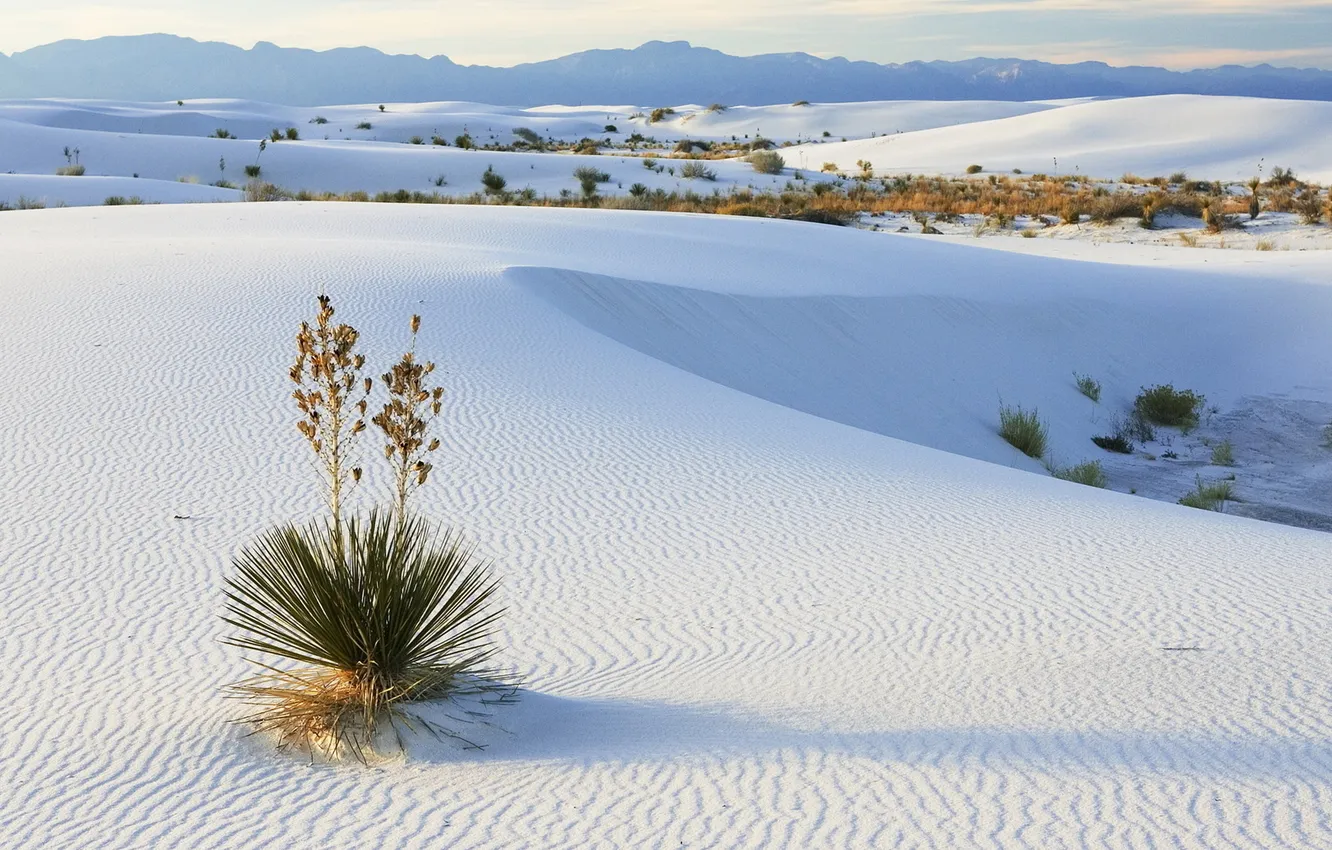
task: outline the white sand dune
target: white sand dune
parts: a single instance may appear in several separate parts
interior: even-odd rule
[[[849,171],[857,171],[857,161],[869,160],[878,172],[959,173],[976,163],[993,172],[1023,171],[1114,178],[1128,172],[1149,177],[1187,170],[1194,179],[1244,180],[1274,166],[1292,168],[1303,178],[1325,182],[1332,179],[1332,157],[1324,140],[1332,130],[1332,105],[1326,102],[1174,95],[1076,103],[1056,109],[1004,119],[828,145],[805,146],[787,153],[788,159],[815,169],[827,161]]]
[[[0,202],[12,207],[20,205],[22,199],[37,201],[49,206],[94,206],[104,204],[108,197],[137,198],[146,203],[189,203],[238,201],[245,195],[240,190],[169,180],[141,179],[111,176],[84,176],[80,177],[30,174],[0,174]]]
[[[209,136],[220,128],[246,140],[266,137],[272,129],[294,126],[307,138],[405,142],[414,136],[441,136],[451,144],[463,131],[472,134],[478,144],[514,142],[513,129],[527,128],[547,138],[574,140],[584,137],[622,139],[635,131],[667,142],[679,139],[723,140],[760,134],[777,141],[820,138],[825,130],[834,136],[854,138],[1014,116],[1050,109],[1063,104],[995,101],[899,101],[730,107],[720,113],[699,105],[676,105],[674,114],[652,124],[645,118],[655,107],[618,105],[550,106],[525,109],[464,102],[386,104],[382,113],[376,104],[294,107],[243,100],[191,100],[184,104],[62,99],[0,100],[0,119],[53,128],[156,135]],[[606,125],[615,125],[617,133],[606,133]],[[360,123],[371,123],[369,130],[356,129]],[[319,116],[326,124],[310,124]]]
[[[637,182],[650,189],[706,193],[740,188],[781,189],[801,170],[810,178],[827,162],[852,173],[866,159],[880,172],[959,173],[975,162],[993,171],[1057,172],[1116,178],[1127,171],[1151,176],[1183,170],[1200,179],[1242,179],[1277,164],[1309,179],[1332,179],[1332,160],[1321,141],[1332,128],[1332,105],[1314,102],[1178,96],[1116,100],[1027,103],[967,102],[897,102],[731,107],[719,113],[691,105],[655,125],[630,117],[636,107],[547,107],[525,110],[466,103],[392,104],[381,114],[376,105],[297,108],[242,101],[191,101],[187,105],[55,100],[0,100],[0,172],[47,177],[66,164],[65,149],[76,149],[90,176],[245,183],[244,166],[260,164],[264,179],[292,191],[375,192],[403,190],[465,195],[481,190],[480,175],[491,166],[516,190],[530,189],[543,196],[580,191],[573,170],[590,165],[610,175],[598,192],[622,196]],[[708,162],[718,180],[686,179],[674,172],[680,163],[666,161],[663,174],[645,169],[641,159],[624,155],[578,156],[537,153],[469,151],[429,144],[433,134],[450,141],[466,128],[480,144],[513,142],[516,126],[559,138],[606,137],[604,125],[616,124],[618,142],[637,130],[669,143],[678,138],[723,139],[763,136],[780,140],[822,140],[824,131],[854,140],[812,143],[781,149],[788,168],[780,175],[760,175],[740,159]],[[101,202],[88,187],[44,186],[51,203],[82,205]],[[130,186],[120,192],[166,201],[218,200],[222,196]],[[260,156],[256,139],[289,125],[298,128],[303,140],[274,143]],[[235,134],[237,139],[207,138],[219,127]],[[427,140],[425,145],[405,144],[413,135]],[[328,125],[309,124],[316,115],[328,119]],[[369,130],[354,129],[362,120],[372,123]]]
[[[1177,376],[1220,398],[1256,391],[1332,402],[1329,260],[1317,255],[1254,268],[1247,256],[1182,257],[1177,268],[1145,269],[1124,252],[1111,264],[1019,255],[810,225],[582,210],[261,204],[36,211],[4,215],[0,293],[0,470],[0,686],[10,703],[0,742],[0,847],[544,847],[1311,848],[1332,845],[1332,630],[1327,629],[1332,537],[1064,483],[1003,465],[1032,466],[993,435],[997,394],[1049,409],[1056,446],[1079,440],[1088,405],[1067,383],[1071,368],[1100,369],[1115,401],[1144,381]],[[406,315],[423,314],[422,347],[446,364],[445,448],[418,507],[464,528],[505,577],[504,659],[527,681],[521,702],[475,733],[490,745],[480,753],[414,739],[405,758],[377,767],[310,765],[245,736],[220,688],[247,673],[217,618],[230,557],[266,525],[316,511],[311,474],[292,420],[285,375],[294,328],[323,288],[383,362],[403,344]]]

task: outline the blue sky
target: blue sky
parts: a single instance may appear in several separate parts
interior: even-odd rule
[[[59,39],[164,32],[249,46],[260,40],[308,48],[367,45],[391,52],[447,55],[459,62],[506,65],[538,60],[595,47],[631,47],[651,39],[684,40],[738,54],[793,51],[883,62],[987,56],[1013,56],[1064,62],[1097,59],[1117,64],[1150,64],[1178,68],[1257,63],[1332,68],[1332,0],[906,0],[476,0],[197,0],[46,0],[0,0],[0,50],[7,53]]]

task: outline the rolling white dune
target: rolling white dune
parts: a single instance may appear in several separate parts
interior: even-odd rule
[[[1035,257],[785,222],[577,210],[253,203],[5,213],[0,301],[0,650],[8,719],[0,731],[0,845],[8,847],[979,847],[1317,847],[1332,844],[1332,630],[1327,629],[1332,537],[1069,484],[1005,465],[1035,468],[993,434],[997,394],[1049,407],[1054,442],[1085,441],[1086,401],[1067,385],[1071,359],[1104,362],[1109,405],[1167,368],[1223,399],[1261,390],[1332,402],[1331,261],[1308,255],[1255,272],[1244,257],[1162,269]],[[285,377],[294,330],[322,289],[362,332],[375,368],[399,352],[410,313],[423,314],[421,349],[440,360],[448,393],[438,477],[418,507],[465,530],[504,577],[503,659],[526,681],[520,702],[475,731],[489,745],[480,753],[414,737],[405,755],[373,767],[311,764],[244,735],[221,688],[248,673],[217,616],[231,556],[265,526],[318,511],[313,475],[293,423]],[[1163,314],[1199,326],[1196,338],[1162,333]],[[386,483],[371,464],[366,500]]]
[[[1323,182],[1332,180],[1332,160],[1323,141],[1332,130],[1332,102],[1172,95],[1075,103],[1048,111],[898,135],[795,148],[786,155],[795,161],[830,162],[845,170],[856,171],[858,161],[869,160],[878,172],[897,173],[960,174],[973,163],[1000,174],[1019,168],[1027,173],[1077,174],[1115,179],[1128,172],[1151,178],[1185,170],[1193,179],[1243,181],[1277,167],[1291,168],[1302,178]]]
[[[1195,179],[1246,179],[1274,166],[1292,168],[1305,179],[1332,180],[1332,163],[1322,142],[1332,127],[1332,104],[1194,95],[1113,100],[1024,103],[988,102],[891,102],[730,107],[720,113],[689,105],[651,125],[638,108],[624,106],[550,107],[522,110],[471,103],[391,104],[383,114],[373,105],[300,108],[233,100],[192,101],[184,105],[57,100],[0,100],[0,172],[0,202],[15,205],[20,196],[54,205],[96,205],[100,188],[53,176],[75,148],[89,176],[124,179],[107,192],[157,202],[240,200],[241,192],[168,187],[167,181],[246,183],[245,166],[260,165],[263,179],[294,192],[414,191],[466,196],[481,190],[481,175],[492,166],[514,191],[528,189],[548,197],[581,190],[573,170],[590,166],[608,175],[598,193],[623,196],[639,183],[649,190],[708,193],[741,189],[774,190],[835,178],[817,173],[828,163],[851,174],[866,160],[880,173],[954,174],[978,163],[991,173],[1018,170],[1115,178],[1129,171],[1152,177],[1185,170]],[[644,168],[642,159],[608,149],[599,156],[461,150],[451,144],[466,129],[478,145],[512,143],[516,127],[559,139],[610,138],[621,143],[634,131],[650,135],[669,148],[677,139],[724,140],[763,136],[783,142],[817,141],[781,149],[787,168],[779,175],[758,174],[742,159],[708,161],[716,180],[684,178],[678,162],[661,161],[661,172]],[[303,138],[270,144],[260,155],[257,139],[291,125]],[[221,128],[240,138],[207,138]],[[430,144],[436,134],[451,146]]]

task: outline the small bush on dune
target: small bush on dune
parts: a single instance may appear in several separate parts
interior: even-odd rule
[[[1074,373],[1075,381],[1079,392],[1094,402],[1099,403],[1101,396],[1101,386],[1099,382],[1094,379],[1089,375],[1084,374]]]
[[[1107,451],[1123,454],[1132,454],[1134,445],[1125,434],[1115,433],[1110,435],[1092,436],[1092,442],[1099,447]]]
[[[493,170],[493,167],[488,166],[481,178],[484,190],[487,195],[499,195],[503,193],[507,186],[507,180],[502,176]]]
[[[370,130],[374,128],[371,122],[360,122],[356,124],[355,129],[360,130]]]
[[[648,123],[657,123],[676,113],[675,109],[670,107],[657,108],[652,110],[648,118]]]
[[[999,434],[1009,443],[1029,457],[1040,458],[1045,455],[1048,442],[1048,427],[1040,420],[1037,409],[1026,410],[1019,406],[1015,407],[1005,405],[1000,408],[1000,423]]]
[[[56,175],[61,176],[84,176],[86,173],[86,167],[80,164],[59,167],[56,171]]]
[[[977,174],[983,172],[983,166],[976,164],[971,164],[966,169],[966,173],[970,175],[971,174]]]
[[[253,179],[259,178],[262,173],[262,168],[258,165],[244,165],[244,171],[247,177]]]
[[[123,196],[109,196],[104,200],[104,205],[109,206],[132,205],[143,205],[144,202],[141,197],[135,196],[127,198]]]
[[[711,181],[715,181],[717,177],[716,173],[707,167],[700,161],[688,161],[683,164],[680,169],[680,174],[683,178],[690,179],[701,179]]]
[[[424,137],[417,135],[415,135],[409,138],[408,143],[412,145],[423,145],[425,141]]]
[[[773,175],[781,174],[785,167],[785,160],[781,155],[770,151],[760,151],[748,155],[747,160],[757,173]]]
[[[248,181],[245,190],[245,200],[249,202],[273,202],[293,199],[291,194],[275,185],[258,179]]]
[[[1099,461],[1089,461],[1070,467],[1053,469],[1052,474],[1055,478],[1076,483],[1099,488],[1105,488],[1108,483],[1107,477]]]
[[[231,139],[235,137],[226,129],[219,128],[214,131],[214,137],[220,139]]]
[[[1192,428],[1197,425],[1199,414],[1205,401],[1205,397],[1190,390],[1175,390],[1173,385],[1165,384],[1143,389],[1135,400],[1134,407],[1135,414],[1151,424],[1170,427]]]
[[[1233,466],[1235,461],[1234,458],[1233,445],[1229,440],[1225,440],[1212,447],[1211,458],[1212,465],[1227,466]]]
[[[1300,215],[1302,223],[1309,225],[1315,225],[1321,223],[1324,214],[1324,210],[1317,191],[1307,188],[1296,200],[1294,204],[1294,211]]]
[[[324,125],[328,124],[328,119],[322,116],[316,116],[311,119],[310,123],[318,125]]]

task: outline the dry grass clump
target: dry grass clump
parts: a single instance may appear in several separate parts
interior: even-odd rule
[[[1229,466],[1233,466],[1235,462],[1234,456],[1233,445],[1229,440],[1225,440],[1212,447],[1211,458],[1212,465]]]
[[[756,173],[774,175],[782,173],[785,167],[785,160],[780,154],[770,151],[756,151],[746,158]]]
[[[421,317],[411,317],[411,347],[383,378],[388,400],[370,421],[380,429],[395,485],[394,502],[363,517],[348,514],[344,504],[351,488],[362,480],[362,467],[355,465],[357,436],[364,431],[373,381],[361,375],[366,359],[356,350],[361,336],[353,326],[336,322],[330,298],[321,294],[314,322],[302,323],[296,338],[297,356],[289,373],[300,418],[296,426],[315,454],[328,510],[327,519],[271,529],[242,551],[227,582],[225,622],[237,630],[226,643],[276,660],[255,662],[264,672],[234,686],[234,695],[254,709],[242,720],[277,738],[279,747],[295,746],[332,756],[349,753],[363,761],[383,734],[391,731],[401,744],[398,722],[461,738],[409,710],[411,702],[467,694],[489,695],[491,701],[506,701],[505,687],[485,665],[494,655],[491,633],[501,613],[490,604],[497,586],[488,569],[458,537],[408,513],[408,497],[427,482],[433,467],[426,458],[441,445],[428,431],[440,411],[443,389],[426,385],[435,364],[418,362],[415,352]]]

